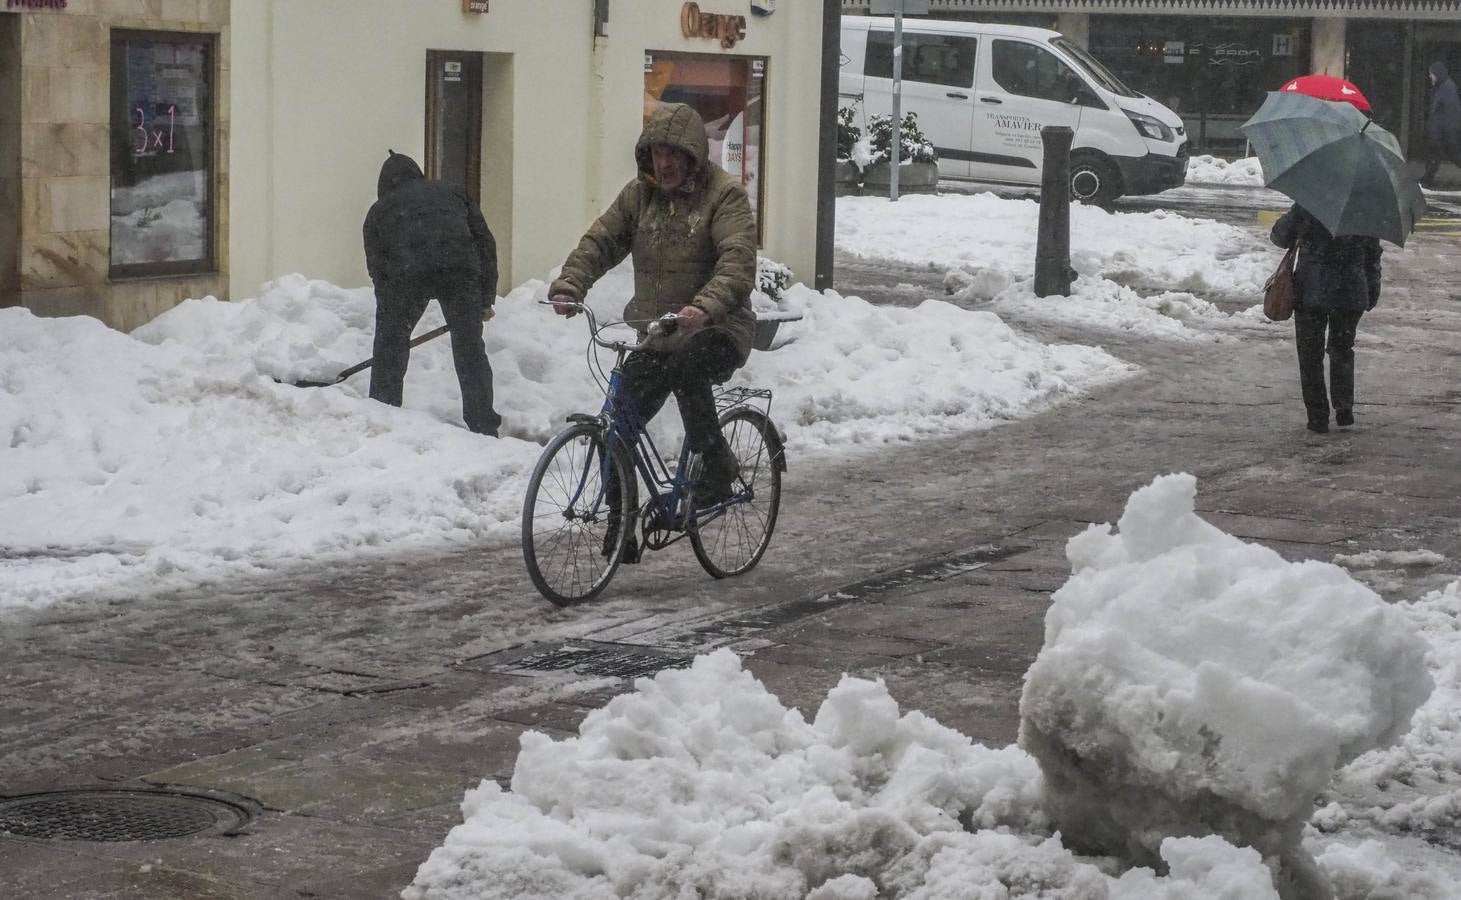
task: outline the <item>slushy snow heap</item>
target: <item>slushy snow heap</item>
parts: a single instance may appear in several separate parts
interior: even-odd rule
[[[1055,595],[1047,616],[1044,647],[1025,677],[1020,744],[1038,760],[1045,777],[1043,804],[1068,849],[1109,854],[1139,865],[1159,867],[1162,840],[1175,836],[1215,835],[1260,851],[1285,899],[1333,896],[1300,840],[1303,826],[1336,768],[1398,739],[1434,686],[1423,659],[1428,647],[1402,613],[1332,563],[1290,563],[1266,547],[1244,543],[1194,514],[1195,478],[1186,474],[1164,476],[1133,494],[1113,534],[1110,525],[1092,526],[1067,544],[1073,575]]]

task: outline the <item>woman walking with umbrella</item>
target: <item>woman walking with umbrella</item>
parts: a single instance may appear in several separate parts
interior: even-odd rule
[[[1361,236],[1335,236],[1303,207],[1296,204],[1273,225],[1271,241],[1282,248],[1298,247],[1295,277],[1298,290],[1294,316],[1301,388],[1307,415],[1307,429],[1317,433],[1328,432],[1331,403],[1336,424],[1343,427],[1354,424],[1354,343],[1360,317],[1378,303],[1381,281],[1381,248],[1376,238]],[[1329,389],[1326,393],[1324,366],[1326,331],[1329,362]]]
[[[1287,86],[1284,91],[1270,93],[1262,108],[1241,128],[1257,150],[1267,185],[1295,200],[1295,205],[1274,225],[1270,239],[1280,247],[1297,247],[1294,267],[1297,296],[1294,314],[1301,387],[1310,432],[1328,432],[1331,407],[1339,427],[1354,423],[1354,341],[1360,317],[1379,302],[1381,278],[1379,238],[1401,246],[1426,208],[1420,189],[1406,172],[1404,156],[1394,138],[1359,110],[1369,106],[1357,89],[1330,100],[1317,99]],[[1323,364],[1326,351],[1330,360],[1327,390]]]

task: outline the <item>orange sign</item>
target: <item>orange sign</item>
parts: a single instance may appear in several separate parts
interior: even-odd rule
[[[719,14],[702,12],[696,2],[687,2],[682,6],[681,21],[683,35],[688,38],[698,37],[718,40],[723,48],[730,49],[739,41],[746,37],[746,17],[742,15]]]

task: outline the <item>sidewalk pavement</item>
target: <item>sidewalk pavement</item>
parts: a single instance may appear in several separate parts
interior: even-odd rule
[[[259,804],[244,833],[145,842],[91,843],[0,839],[4,896],[32,898],[370,898],[395,896],[459,817],[458,801],[480,778],[510,779],[519,733],[530,728],[567,738],[586,713],[632,685],[621,673],[678,663],[699,650],[731,645],[774,693],[809,716],[844,672],[886,680],[894,698],[984,742],[1003,744],[1016,738],[1021,675],[1040,647],[1048,596],[1065,581],[1064,541],[1090,523],[1115,520],[1129,493],[1163,472],[1190,471],[1199,478],[1199,511],[1216,525],[1298,560],[1376,549],[1428,549],[1447,556],[1446,564],[1363,574],[1387,599],[1411,599],[1461,573],[1461,416],[1461,273],[1454,265],[1457,238],[1421,235],[1408,252],[1387,254],[1385,300],[1359,327],[1357,426],[1320,436],[1305,432],[1289,326],[1232,329],[1222,342],[1176,345],[1023,322],[1045,339],[1097,343],[1145,368],[1136,378],[1032,418],[982,432],[831,460],[792,460],[777,540],[760,569],[741,579],[712,583],[685,553],[669,552],[619,576],[606,600],[581,610],[553,611],[533,595],[515,551],[393,560],[263,584],[237,584],[158,599],[110,598],[6,618],[0,647],[0,796],[88,785],[173,785],[238,794]],[[922,283],[936,297],[942,272],[848,263],[839,289],[874,299],[907,297],[896,282]],[[487,626],[519,609],[529,612],[509,643],[482,639]]]

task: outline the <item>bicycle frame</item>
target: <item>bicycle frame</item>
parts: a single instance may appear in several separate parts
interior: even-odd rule
[[[695,510],[691,502],[691,487],[696,456],[682,439],[677,468],[671,472],[632,401],[624,392],[623,366],[628,355],[646,348],[647,340],[634,344],[600,338],[600,332],[616,323],[600,327],[591,309],[581,303],[574,305],[587,315],[593,344],[616,353],[616,360],[605,385],[605,399],[597,416],[569,416],[574,421],[596,421],[604,428],[606,447],[600,465],[600,485],[607,485],[614,470],[617,452],[628,452],[632,461],[631,471],[646,488],[649,495],[636,511],[636,515],[648,515],[665,532],[675,532],[674,536],[656,543],[653,549],[660,549],[685,537],[692,521],[708,522],[735,504],[745,502],[745,497],[736,496],[702,510]],[[770,390],[732,388],[717,392],[716,403],[718,413],[749,403],[750,398],[764,399],[769,408]],[[589,475],[585,472],[572,498],[575,503],[580,497]],[[661,322],[649,323],[648,331],[652,336]],[[594,507],[599,508],[603,496],[594,499]]]

